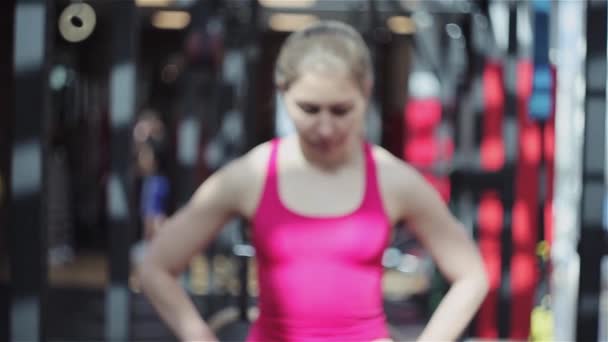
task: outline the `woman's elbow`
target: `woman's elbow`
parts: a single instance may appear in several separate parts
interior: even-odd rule
[[[150,258],[144,258],[138,266],[137,265],[136,271],[136,275],[142,284],[146,284],[149,279],[154,277],[154,274],[158,272],[154,264],[152,264],[148,259]]]
[[[477,284],[478,292],[482,298],[485,298],[488,293],[490,288],[490,284],[487,272],[484,271],[486,270],[482,270],[477,272],[475,276],[476,284]]]
[[[148,284],[152,282],[161,274],[166,273],[170,273],[164,269],[155,259],[150,257],[150,255],[145,255],[142,261],[137,267],[136,274],[142,284]]]
[[[460,279],[461,282],[469,287],[473,293],[477,294],[477,296],[485,298],[490,289],[490,285],[488,275],[486,271],[481,267],[474,270],[470,270],[462,275]]]

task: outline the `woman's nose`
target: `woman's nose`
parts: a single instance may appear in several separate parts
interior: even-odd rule
[[[333,119],[329,113],[322,112],[324,113],[320,113],[318,127],[318,132],[320,136],[325,138],[329,137],[333,135],[335,130],[335,124]]]

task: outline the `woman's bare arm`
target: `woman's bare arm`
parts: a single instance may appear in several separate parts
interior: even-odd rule
[[[461,223],[453,216],[436,191],[424,179],[421,175],[410,167],[401,164],[403,179],[407,179],[401,188],[404,217],[415,234],[432,256],[440,271],[451,283],[450,289],[432,316],[428,324],[419,338],[420,341],[453,341],[459,338],[477,311],[488,291],[488,283],[483,262],[476,246]]]
[[[151,243],[139,271],[142,289],[161,317],[181,340],[212,341],[217,340],[202,319],[187,294],[177,280],[177,276],[184,270],[194,255],[206,247],[215,237],[225,222],[232,216],[239,213],[239,195],[242,191],[242,175],[247,173],[245,159],[238,159],[209,177],[197,190],[187,205],[165,221],[162,227]]]
[[[162,214],[158,214],[153,216],[145,217],[143,221],[144,225],[144,236],[145,240],[150,240],[157,234],[159,230],[164,224],[166,220],[166,216]]]

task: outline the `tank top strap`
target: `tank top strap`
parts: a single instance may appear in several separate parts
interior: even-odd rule
[[[278,168],[277,164],[278,154],[278,150],[280,139],[281,138],[274,138],[271,142],[271,150],[270,157],[268,161],[267,176],[270,177],[276,178]]]
[[[270,157],[268,161],[265,186],[264,187],[264,192],[263,201],[272,205],[276,205],[277,201],[279,201],[278,188],[278,151],[281,139],[278,137],[271,140],[271,148]]]
[[[383,210],[383,205],[380,190],[376,164],[375,159],[373,155],[373,149],[372,145],[368,142],[364,140],[365,168],[365,172],[366,176],[365,180],[366,184],[365,194],[365,198],[363,207]]]
[[[258,221],[262,217],[267,216],[269,212],[273,212],[277,199],[277,153],[279,141],[279,138],[275,138],[270,141],[270,154],[266,163],[266,170],[262,187],[262,190],[253,219],[254,223]]]

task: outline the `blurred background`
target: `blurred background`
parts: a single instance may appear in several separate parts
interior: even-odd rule
[[[197,186],[211,173],[257,144],[293,131],[273,84],[273,67],[280,46],[289,33],[320,19],[346,21],[362,33],[373,55],[376,83],[367,123],[368,138],[419,169],[440,194],[480,246],[492,289],[462,340],[608,341],[608,208],[606,204],[606,108],[608,7],[606,1],[486,0],[3,0],[0,4],[0,330],[0,340],[41,341],[163,341],[176,340],[142,296],[131,269],[154,220],[169,215],[185,203]],[[255,250],[250,246],[246,222],[236,220],[228,224],[210,248],[194,258],[180,281],[222,341],[242,341],[256,312]],[[414,340],[449,286],[403,223],[396,231],[383,257],[385,307],[394,340]]]

